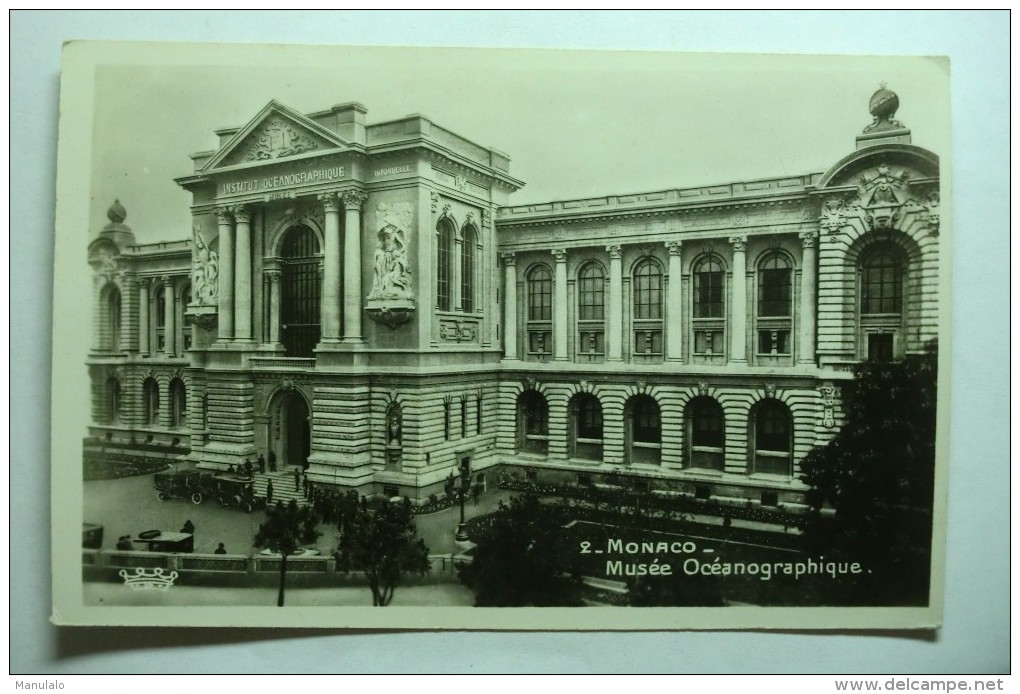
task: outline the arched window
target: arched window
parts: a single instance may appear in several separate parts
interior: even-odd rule
[[[693,301],[694,355],[705,357],[719,356],[724,354],[725,336],[725,301],[724,297],[725,285],[725,271],[719,258],[715,256],[707,256],[696,263],[693,270]]]
[[[579,272],[577,286],[577,320],[578,332],[577,351],[579,355],[591,358],[600,357],[605,354],[604,336],[605,332],[605,314],[604,301],[605,277],[602,269],[596,262],[588,262]]]
[[[537,265],[527,275],[526,287],[527,293],[527,309],[528,351],[529,355],[541,357],[549,355],[552,351],[552,278],[549,269],[543,265]]]
[[[792,268],[786,256],[776,251],[765,256],[759,264],[757,282],[757,355],[789,355],[791,351],[792,309]]]
[[[387,409],[386,416],[386,464],[389,469],[400,469],[402,458],[402,410],[398,402],[391,402]]]
[[[662,328],[663,308],[663,274],[660,264],[649,257],[635,265],[633,280],[633,355],[638,356],[661,356],[663,352]]]
[[[717,401],[707,396],[700,396],[691,400],[685,410],[685,417],[688,467],[722,471],[724,467],[724,452],[725,430],[723,409]]]
[[[159,386],[154,378],[148,376],[143,383],[143,423],[147,425],[154,425],[158,424],[159,417],[160,399]]]
[[[751,438],[754,448],[752,452],[753,473],[780,475],[786,477],[792,476],[792,418],[786,405],[776,399],[766,399],[758,403],[753,410],[752,415],[753,436]]]
[[[597,397],[588,393],[579,393],[570,400],[569,409],[571,420],[571,457],[583,459],[601,461],[603,456],[603,429],[602,406]]]
[[[169,384],[171,413],[170,425],[175,428],[186,426],[187,420],[187,413],[186,390],[184,382],[179,378],[173,378]]]
[[[861,256],[860,269],[860,302],[861,332],[864,343],[862,347],[867,359],[874,361],[889,361],[898,357],[902,350],[900,343],[903,319],[905,260],[901,249],[893,244],[879,242],[868,248]]]
[[[157,283],[153,298],[154,321],[152,323],[154,327],[156,350],[158,352],[163,352],[165,348],[166,302],[165,288],[162,283]]]
[[[448,219],[444,219],[439,222],[437,229],[438,236],[437,265],[437,308],[442,311],[451,311],[453,247],[455,231],[452,223]]]
[[[461,296],[462,310],[467,313],[476,311],[475,290],[475,263],[478,241],[478,233],[473,225],[467,225],[462,229],[461,266]]]
[[[107,379],[105,386],[105,409],[106,421],[110,423],[118,423],[120,420],[120,405],[121,401],[120,386],[119,380],[112,376]]]
[[[192,300],[192,293],[191,284],[187,283],[181,290],[181,300],[178,306],[178,316],[177,325],[180,332],[180,337],[177,342],[179,352],[185,352],[191,349],[193,332],[191,323],[186,320],[186,314],[187,308]]]
[[[319,243],[314,231],[306,225],[296,225],[286,231],[281,250],[280,313],[281,338],[288,357],[311,357],[321,335],[320,316]]]
[[[105,289],[104,308],[106,320],[105,333],[103,343],[104,349],[111,351],[116,351],[120,350],[121,334],[121,293],[118,287],[111,284]]]
[[[545,455],[548,450],[548,405],[544,395],[531,389],[520,393],[517,404],[517,415],[518,451]]]
[[[630,398],[625,405],[626,435],[626,449],[627,457],[631,463],[659,464],[661,445],[661,423],[659,405],[650,395],[638,394]]]

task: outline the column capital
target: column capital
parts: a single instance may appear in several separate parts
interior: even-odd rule
[[[668,250],[668,254],[671,256],[681,256],[682,250],[682,241],[678,240],[673,240],[669,241],[666,241],[664,245]]]
[[[238,205],[230,208],[236,222],[240,224],[249,223],[251,219],[251,210],[246,206],[242,205]]]
[[[567,250],[562,248],[558,249],[552,249],[551,252],[555,259],[555,263],[566,263],[567,255]]]
[[[622,245],[610,245],[605,248],[609,254],[611,259],[617,260],[622,258]]]
[[[516,265],[516,252],[501,252],[499,255],[502,262],[505,267],[510,267]]]
[[[729,238],[729,242],[733,247],[734,252],[742,253],[746,251],[747,236],[735,236]]]
[[[271,283],[276,283],[280,281],[281,277],[281,270],[278,268],[268,268],[263,270],[264,274]]]
[[[228,207],[217,207],[215,213],[219,225],[227,225],[232,223],[233,217],[232,208]]]
[[[342,202],[346,210],[360,210],[362,206],[367,199],[367,194],[360,190],[346,190],[341,195]]]
[[[812,231],[804,231],[799,234],[799,238],[800,238],[802,242],[802,246],[805,248],[814,248],[817,238],[816,232]]]
[[[334,191],[330,191],[328,192],[317,194],[317,199],[322,205],[325,212],[339,212],[340,206],[340,202],[338,198],[338,193]]]
[[[174,278],[168,275],[164,275],[159,278],[160,283],[167,288],[172,288],[174,284]]]

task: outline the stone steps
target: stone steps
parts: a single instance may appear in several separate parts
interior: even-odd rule
[[[256,472],[253,476],[253,491],[256,497],[265,499],[269,481],[273,481],[273,504],[280,500],[286,504],[293,499],[300,506],[309,506],[310,502],[305,497],[303,489],[303,482],[295,490],[293,468],[277,472],[262,474]]]

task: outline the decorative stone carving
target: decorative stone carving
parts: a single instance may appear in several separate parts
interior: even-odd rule
[[[682,250],[682,242],[678,240],[664,242],[670,256],[681,256]]]
[[[435,191],[430,192],[431,202],[431,210],[433,213],[437,212],[439,208],[440,199],[440,194]]]
[[[734,252],[742,253],[746,251],[747,236],[736,236],[730,238],[729,242],[732,246]]]
[[[611,259],[620,259],[622,256],[622,246],[618,245],[611,245],[606,247],[607,252],[608,252]],[[563,262],[559,258],[557,255],[557,262]],[[565,262],[565,250],[564,253],[564,260]],[[554,251],[554,255],[555,253],[558,251]]]
[[[193,228],[192,300],[193,304],[208,306],[216,306],[218,299],[218,253],[210,249],[203,239],[201,225],[195,224]]]
[[[468,188],[468,180],[466,176],[461,175],[457,175],[455,178],[455,183],[457,188],[462,191],[466,191]]]
[[[512,252],[503,252],[499,254],[499,255],[502,262],[505,267],[516,266],[516,253]]]
[[[938,235],[940,228],[940,191],[937,189],[932,189],[926,196],[923,204],[927,213],[927,222],[930,233],[934,235]]]
[[[337,193],[333,192],[318,194],[317,199],[321,204],[323,209],[326,213],[339,211],[340,204]]]
[[[251,222],[251,211],[249,207],[242,205],[238,205],[231,208],[235,221],[240,224],[246,224]]]
[[[553,254],[556,263],[565,263],[567,258],[567,253],[566,249],[554,249],[550,252]]]
[[[255,143],[245,155],[245,161],[258,161],[290,156],[317,149],[318,145],[312,138],[296,129],[279,117],[269,119],[258,136]]]
[[[816,234],[812,231],[800,232],[799,237],[801,240],[803,248],[810,248],[814,247],[816,239]]]
[[[860,175],[859,200],[866,216],[866,222],[872,230],[884,230],[894,228],[899,219],[899,211],[906,199],[906,189],[908,185],[909,172],[901,169],[898,173],[894,173],[887,165],[882,164],[877,167],[877,172],[874,176]]]
[[[905,129],[903,123],[893,119],[899,105],[898,95],[887,89],[885,83],[880,83],[880,89],[873,94],[869,102],[869,111],[873,117],[873,122],[864,128],[863,132],[866,133],[877,130]]]
[[[441,321],[440,326],[440,338],[445,341],[452,342],[469,342],[476,341],[477,337],[477,324],[472,322],[456,321]]]
[[[776,384],[773,382],[766,382],[764,385],[764,391],[766,398],[775,398],[776,394]]]
[[[119,264],[118,255],[112,248],[106,247],[102,247],[95,253],[97,279],[104,282],[113,280],[122,274]]]
[[[699,396],[708,396],[709,392],[709,385],[708,381],[698,381],[697,387]]]
[[[487,228],[491,226],[492,218],[492,211],[486,208],[483,208],[481,214],[481,222],[483,227]]]
[[[465,216],[464,226],[465,225],[466,226],[470,224],[472,224],[473,220],[474,214],[472,211],[468,211]]]
[[[273,224],[273,228],[280,229],[286,229],[292,226],[303,223],[306,220],[310,219],[316,222],[320,229],[324,227],[325,219],[325,212],[323,206],[315,205],[299,205],[286,208],[283,212],[277,223]]]
[[[452,205],[448,203],[443,205],[442,212],[442,216],[447,217],[451,216]]]
[[[823,426],[827,428],[833,428],[835,425],[835,418],[834,413],[836,401],[838,394],[838,390],[832,383],[825,383],[819,388],[822,398],[823,411],[822,422]]]
[[[376,219],[380,226],[377,236],[378,245],[373,259],[373,286],[367,298],[366,311],[371,319],[393,328],[409,320],[415,308],[413,282],[409,263],[408,240],[412,231],[414,216],[412,202],[398,202],[390,203],[380,202],[376,209]]]
[[[522,379],[522,384],[525,390],[533,390],[536,388],[537,382],[535,378],[530,376],[527,376]]]
[[[347,190],[342,193],[341,197],[345,210],[357,209],[359,210],[367,199],[368,195],[364,192],[359,190]]]

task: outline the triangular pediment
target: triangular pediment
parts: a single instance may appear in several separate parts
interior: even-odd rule
[[[273,100],[254,118],[242,128],[211,157],[203,168],[204,171],[239,165],[280,160],[320,151],[333,151],[344,148],[349,144],[344,139],[307,117]]]

